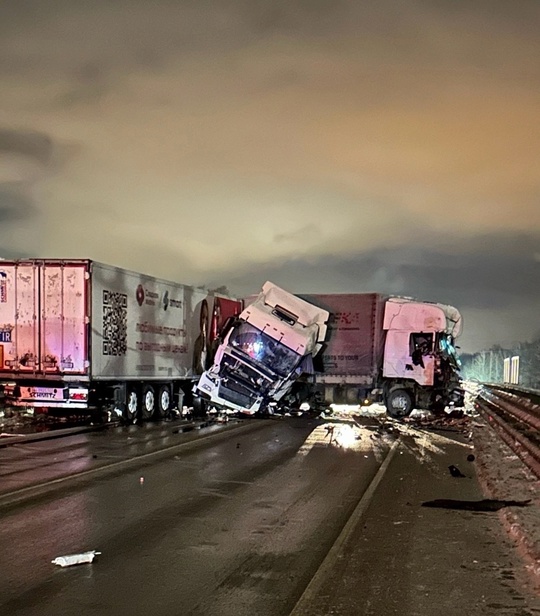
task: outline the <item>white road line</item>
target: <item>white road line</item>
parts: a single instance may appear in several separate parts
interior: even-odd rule
[[[318,593],[329,574],[334,568],[340,557],[340,553],[364,514],[371,502],[377,488],[383,477],[401,442],[399,438],[393,444],[386,458],[367,489],[335,542],[300,598],[291,612],[289,616],[304,616],[310,613],[310,608]]]

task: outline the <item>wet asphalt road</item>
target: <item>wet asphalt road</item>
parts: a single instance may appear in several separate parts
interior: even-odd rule
[[[421,433],[403,437],[363,516],[353,526],[337,557],[321,567],[314,581],[290,616],[538,616],[540,612],[540,590],[534,591],[524,563],[504,530],[497,512],[480,512],[446,508],[423,507],[421,503],[441,499],[476,501],[485,498],[476,480],[474,464],[466,460],[470,450],[465,439],[432,434],[425,437]],[[457,465],[465,477],[453,477],[449,471],[449,465]]]
[[[170,422],[150,423],[139,425],[108,427],[57,438],[58,432],[34,435],[44,440],[24,440],[20,443],[18,438],[0,440],[0,503],[3,494],[16,491],[28,485],[46,482],[66,476],[89,472],[104,466],[118,464],[127,459],[144,456],[222,431],[248,423],[235,420],[226,425],[215,423],[189,422],[180,420]]]
[[[174,424],[122,428],[0,450],[0,614],[27,615],[212,615],[303,616],[351,615],[442,616],[538,616],[540,602],[526,586],[524,568],[510,542],[506,540],[497,514],[422,508],[422,502],[433,499],[482,499],[467,439],[460,435],[432,433],[403,426],[374,431],[375,420],[361,420],[370,428],[335,423],[332,440],[328,424],[302,417],[211,427],[181,434]],[[19,490],[26,483],[60,477],[74,471],[85,473],[82,480],[54,483],[54,490],[24,493],[24,500],[6,500],[6,492]],[[92,564],[63,569],[50,563],[55,557],[88,550],[101,551]],[[448,471],[449,464],[456,464],[466,477],[454,478]]]
[[[208,439],[184,449],[171,450],[169,455],[147,459],[143,465],[116,469],[114,473],[102,472],[88,481],[0,510],[0,613],[14,615],[130,614],[234,616],[289,614],[382,462],[389,446],[358,441],[353,449],[331,446],[325,432],[313,421],[301,419],[267,421],[244,426],[239,432]],[[116,459],[124,453],[116,449],[119,443],[105,434],[71,438],[71,444],[53,441],[42,447],[53,447],[57,468],[86,469],[108,455]],[[50,563],[55,557],[88,550],[101,551],[92,564],[63,569]],[[51,476],[45,453],[36,471],[42,479]],[[137,452],[153,449],[154,444],[133,443]],[[12,475],[11,490],[22,483],[21,476]],[[167,432],[165,446],[179,442]],[[9,476],[8,463],[1,467]]]

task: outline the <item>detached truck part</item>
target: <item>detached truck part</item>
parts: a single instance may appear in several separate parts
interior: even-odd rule
[[[0,383],[8,405],[56,409],[109,409],[127,421],[164,417],[176,404],[180,410],[185,395],[190,398],[193,384],[211,363],[212,343],[225,319],[240,313],[242,303],[201,289],[159,279],[89,260],[30,259],[0,262]]]
[[[461,404],[463,396],[459,374],[460,363],[456,351],[455,340],[461,333],[462,319],[458,310],[451,306],[377,294],[327,294],[323,295],[301,295],[304,299],[330,312],[328,341],[321,355],[322,367],[316,374],[307,390],[324,398],[325,402],[354,404],[382,400],[390,417],[406,417],[415,407],[439,412],[450,404]]]
[[[225,332],[223,340],[216,352],[213,365],[201,377],[194,391],[210,405],[251,415],[266,410],[269,403],[278,401],[288,392],[295,381],[304,373],[313,371],[312,357],[319,351],[325,338],[329,314],[327,310],[319,308],[287,292],[270,282],[265,282],[261,292],[241,313]]]

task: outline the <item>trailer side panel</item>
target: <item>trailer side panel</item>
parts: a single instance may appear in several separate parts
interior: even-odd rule
[[[184,286],[93,261],[91,275],[91,356],[92,378],[97,379],[139,380],[180,378],[189,376],[191,368],[188,350],[188,335],[185,308]]]
[[[322,369],[317,378],[318,382],[345,382],[370,384],[374,380],[382,360],[383,333],[382,328],[383,311],[385,298],[378,294],[331,294],[301,295],[300,297],[330,312],[325,348],[321,351]]]

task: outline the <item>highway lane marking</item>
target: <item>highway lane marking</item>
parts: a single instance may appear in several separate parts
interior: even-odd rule
[[[289,616],[304,616],[310,614],[310,607],[328,576],[335,567],[340,557],[341,552],[369,506],[378,486],[383,478],[402,440],[398,439],[393,444],[387,456],[347,522],[336,540],[291,612]]]

